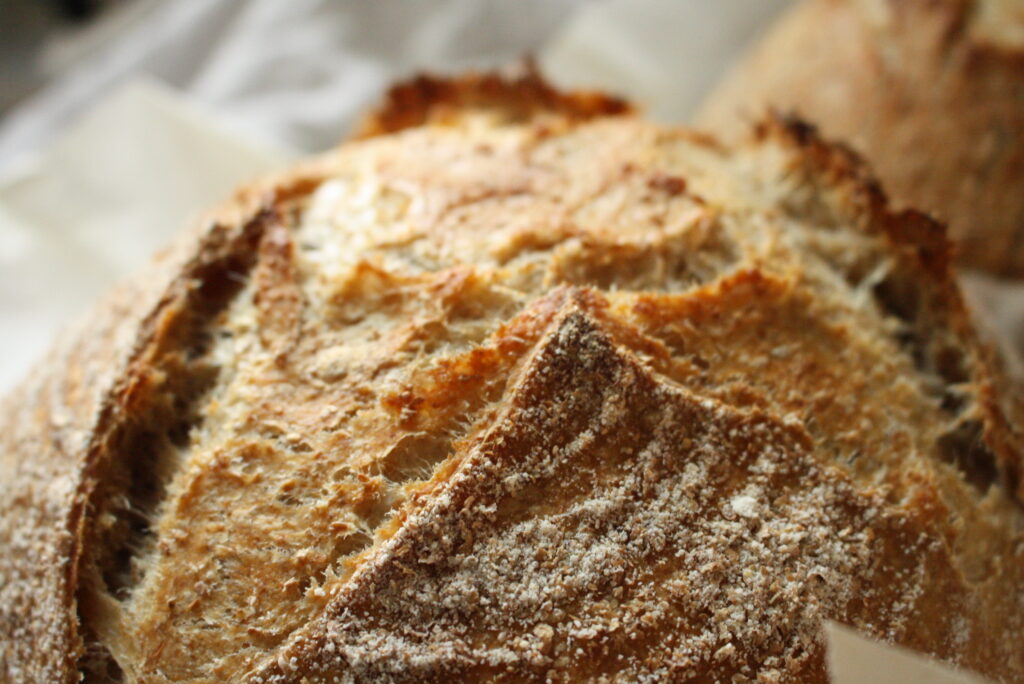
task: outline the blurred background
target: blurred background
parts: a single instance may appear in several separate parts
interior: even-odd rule
[[[330,148],[343,138],[354,119],[394,81],[425,70],[447,73],[505,65],[532,54],[557,85],[602,87],[636,99],[661,121],[685,121],[701,97],[740,54],[750,38],[787,4],[785,0],[289,0],[0,0],[0,330],[0,392],[26,374],[60,328],[81,313],[114,281],[139,268],[194,215],[228,195],[234,186],[300,156]]]
[[[33,148],[113,88],[131,79],[150,78],[214,109],[246,133],[283,148],[311,152],[331,145],[357,112],[395,78],[421,70],[454,71],[505,64],[525,54],[537,54],[556,80],[612,88],[643,101],[659,119],[685,119],[701,95],[714,83],[750,37],[785,5],[787,0],[555,0],[219,0],[2,0],[0,31],[0,167],[18,153]]]

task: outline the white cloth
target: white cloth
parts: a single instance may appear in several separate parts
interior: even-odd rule
[[[86,58],[43,92],[14,111],[0,127],[0,165],[20,153],[37,148],[84,109],[128,79],[144,75],[183,92],[230,120],[235,128],[256,139],[309,153],[333,145],[361,108],[393,80],[425,68],[448,71],[505,64],[529,52],[536,52],[584,0],[157,0],[143,3],[113,40],[95,47]]]

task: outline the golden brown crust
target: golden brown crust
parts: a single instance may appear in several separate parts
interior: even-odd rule
[[[386,134],[430,123],[437,124],[449,120],[460,120],[468,110],[491,111],[507,122],[528,122],[544,115],[556,116],[562,119],[582,121],[598,117],[630,114],[633,108],[627,101],[598,91],[561,91],[552,87],[540,76],[532,62],[528,61],[515,71],[507,74],[488,72],[468,74],[456,79],[443,78],[425,74],[395,85],[387,92],[381,105],[367,114],[356,128],[354,135],[356,139]]]
[[[1024,570],[1018,437],[1001,403],[1000,376],[972,332],[949,268],[949,247],[939,226],[913,212],[893,213],[861,161],[797,120],[767,119],[754,141],[733,149],[628,116],[584,116],[541,110],[525,119],[521,86],[478,78],[427,88],[414,127],[356,142],[244,193],[196,232],[125,305],[84,327],[93,344],[48,367],[68,409],[50,405],[47,386],[27,382],[4,417],[6,488],[0,515],[2,594],[0,630],[5,678],[46,681],[121,677],[129,681],[339,681],[638,677],[825,681],[819,623],[829,617],[1008,682],[1023,677],[1021,592]],[[476,92],[483,79],[488,96],[437,118],[454,92]],[[74,442],[52,425],[73,410]],[[494,102],[513,102],[509,114],[494,115]]]
[[[994,0],[910,0],[808,0],[793,7],[707,100],[697,120],[701,126],[733,139],[743,134],[748,119],[760,117],[766,106],[792,112],[821,125],[827,135],[845,139],[867,156],[897,203],[930,211],[950,224],[961,264],[1005,275],[1024,276],[1024,196],[1018,190],[1024,181],[1024,67],[1024,18],[1019,3]]]

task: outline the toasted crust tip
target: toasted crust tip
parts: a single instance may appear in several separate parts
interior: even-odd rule
[[[582,90],[560,91],[543,79],[532,59],[528,58],[516,67],[502,71],[473,72],[454,78],[422,73],[389,89],[378,106],[367,114],[355,128],[352,138],[359,139],[391,133],[433,122],[439,122],[468,109],[486,109],[500,111],[510,122],[521,122],[543,113],[553,113],[570,120],[582,121],[598,117],[630,114],[635,111],[633,105],[624,99],[597,91]]]

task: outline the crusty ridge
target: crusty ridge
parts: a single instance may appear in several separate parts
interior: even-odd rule
[[[857,159],[795,121],[769,121],[757,141],[732,152],[685,131],[664,130],[631,117],[494,117],[484,126],[469,109],[465,116],[428,117],[429,124],[345,147],[245,196],[184,253],[139,317],[120,319],[127,352],[112,374],[87,445],[57,453],[78,494],[52,489],[54,528],[85,513],[62,548],[48,538],[36,547],[74,568],[72,581],[33,589],[28,578],[41,555],[10,559],[11,596],[50,598],[29,620],[4,613],[5,674],[47,679],[118,676],[204,681],[242,677],[272,681],[320,679],[582,676],[824,678],[816,626],[825,615],[1007,680],[1020,677],[1018,446],[997,401],[997,378],[973,337],[948,268],[948,247],[939,228],[914,214],[893,214]],[[184,407],[168,402],[179,378],[195,378],[200,388]],[[31,526],[4,510],[3,545]],[[47,477],[22,469],[9,486],[30,488]],[[65,635],[52,652],[33,643],[56,628]],[[131,469],[143,457],[160,468]]]
[[[459,79],[442,78],[425,74],[395,85],[386,93],[382,104],[365,116],[356,129],[354,137],[362,138],[391,133],[425,124],[461,119],[468,111],[489,111],[507,122],[524,122],[551,115],[564,119],[582,121],[599,117],[629,114],[633,108],[627,101],[598,91],[561,91],[554,88],[542,78],[532,61],[527,61],[520,66],[505,73],[486,72],[469,74]]]
[[[956,249],[947,236],[945,226],[916,209],[889,210],[887,197],[865,161],[852,149],[840,143],[826,143],[814,126],[794,116],[772,112],[768,119],[755,130],[758,137],[776,137],[800,150],[799,159],[829,183],[841,188],[844,197],[882,229],[904,260],[901,264],[921,273],[930,291],[925,296],[923,316],[913,323],[919,326],[948,328],[968,349],[969,374],[977,387],[976,398],[986,411],[986,441],[992,444],[999,459],[1002,482],[1018,501],[1024,500],[1024,484],[1021,480],[1021,459],[1024,447],[1020,410],[1011,396],[1019,390],[1011,378],[1005,377],[996,349],[980,340],[972,325],[954,270]],[[950,383],[961,382],[966,369],[948,367],[941,344],[933,340],[932,349],[925,352],[927,362]],[[897,316],[906,316],[906,302],[884,300],[900,293],[882,291],[882,300]],[[926,329],[916,331],[918,335],[928,335]]]
[[[931,593],[954,584],[919,522],[887,518],[882,501],[856,496],[842,478],[821,470],[805,453],[811,439],[800,427],[695,396],[658,380],[615,344],[585,296],[571,297],[524,369],[496,427],[474,447],[448,486],[402,527],[350,582],[325,614],[257,675],[254,681],[330,680],[341,672],[356,680],[443,678],[445,672],[472,679],[541,678],[554,669],[579,680],[614,673],[632,678],[728,680],[739,672],[758,673],[769,682],[795,676],[810,681],[824,678],[820,647],[815,636],[824,604],[838,602],[847,606],[836,618],[856,622],[891,608],[893,577],[932,575]],[[800,581],[780,582],[778,576],[816,575],[836,593],[825,597]],[[904,556],[881,561],[868,550],[874,537]],[[791,564],[779,575],[763,568],[781,560]],[[835,581],[841,576],[857,576],[855,585]],[[789,629],[802,635],[795,643],[784,636]]]

